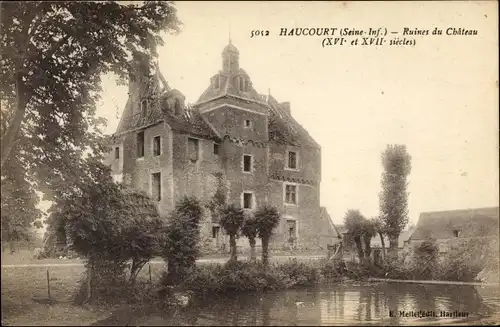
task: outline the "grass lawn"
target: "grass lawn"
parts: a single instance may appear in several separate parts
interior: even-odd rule
[[[108,310],[96,310],[73,305],[72,301],[79,286],[79,281],[83,276],[84,266],[58,266],[56,267],[28,267],[2,268],[1,295],[2,317],[2,325],[88,325],[107,317],[112,313]],[[157,281],[165,269],[162,264],[151,265],[151,278],[153,282]],[[56,302],[48,305],[47,270],[49,270],[51,298]],[[139,278],[145,280],[149,280],[149,270],[147,264],[140,273]]]
[[[34,256],[33,252],[26,250],[21,250],[11,255],[8,251],[3,252],[1,258],[1,265],[11,265],[34,264],[51,264],[55,263],[59,264],[82,263],[83,261],[79,259],[64,259],[52,258],[37,260]],[[278,256],[276,257],[293,256],[301,257],[306,256],[317,256],[319,255],[326,256],[326,251],[313,251],[294,253],[284,251],[280,252],[271,252],[269,257]],[[229,254],[212,254],[200,256],[200,259],[229,259]],[[248,252],[238,252],[238,257],[246,258],[250,255]],[[163,258],[153,258],[153,261],[163,261]],[[256,256],[260,257],[261,253],[259,251]]]

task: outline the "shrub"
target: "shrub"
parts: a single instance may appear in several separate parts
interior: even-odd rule
[[[345,275],[346,271],[346,265],[344,259],[338,259],[336,260],[322,260],[319,264],[319,271],[321,276],[327,281],[333,281],[337,280],[341,278]]]
[[[182,289],[194,291],[198,293],[221,293],[244,292],[257,292],[267,290],[271,290],[286,289],[295,287],[312,286],[318,282],[318,268],[293,261],[286,263],[267,266],[261,263],[230,261],[224,265],[214,264],[197,267],[190,271],[178,286]],[[165,285],[169,281],[165,278],[162,278],[161,283]]]
[[[479,238],[473,239],[463,240],[451,246],[449,251],[447,252],[440,265],[440,278],[445,280],[458,281],[473,281],[481,270],[487,267],[493,257],[498,257],[498,252],[491,251],[491,240],[487,238]]]
[[[183,279],[189,271],[194,269],[196,261],[200,252],[199,246],[200,232],[200,228],[199,224],[202,216],[203,209],[199,201],[193,197],[184,197],[177,205],[169,220],[165,229],[164,243],[162,247],[162,257],[168,264],[168,272],[165,276],[164,282],[170,284],[174,284]]]
[[[426,240],[417,246],[414,251],[414,255],[413,262],[411,266],[412,273],[413,275],[413,279],[417,279],[424,280],[431,279],[435,277],[438,270],[438,261],[439,249],[435,241],[431,240]]]
[[[277,269],[290,279],[290,283],[294,286],[312,286],[316,284],[318,280],[318,270],[316,267],[309,265],[305,263],[300,263],[295,259],[285,263],[277,266]]]

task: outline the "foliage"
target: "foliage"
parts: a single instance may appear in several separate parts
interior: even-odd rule
[[[72,249],[88,260],[88,266],[98,270],[102,267],[112,267],[117,270],[112,272],[111,276],[119,276],[128,261],[131,260],[129,283],[133,284],[138,273],[144,264],[152,258],[159,251],[160,239],[158,232],[159,228],[163,225],[163,221],[158,214],[155,203],[144,194],[124,188],[120,185],[113,182],[109,173],[109,168],[99,163],[95,163],[93,174],[89,179],[87,184],[79,185],[80,193],[63,201],[58,201],[54,209],[65,223]],[[104,282],[105,278],[99,275],[100,271],[89,271],[94,281],[98,280]]]
[[[258,227],[258,236],[262,241],[262,262],[264,265],[268,265],[269,249],[269,241],[275,228],[278,226],[281,218],[281,216],[277,208],[269,204],[265,204],[260,207],[256,211],[254,216]]]
[[[417,245],[414,251],[413,266],[413,278],[422,280],[431,279],[435,276],[438,269],[438,262],[439,248],[435,241],[431,240],[427,240]]]
[[[33,186],[29,181],[29,173],[16,156],[8,160],[1,171],[1,228],[2,242],[10,242],[12,246],[14,242],[21,241],[30,241],[33,236],[33,227],[39,228],[42,227],[41,223],[42,213],[38,208],[39,199]]]
[[[411,157],[408,152],[405,145],[388,145],[386,149],[382,154],[382,163],[384,170],[382,177],[382,190],[380,194],[380,215],[381,219],[384,223],[386,232],[389,237],[391,250],[397,251],[398,245],[398,238],[401,232],[407,224],[409,219],[408,214],[408,196],[407,187],[408,185],[407,178],[411,171]]]
[[[370,258],[371,252],[371,239],[376,236],[375,222],[373,220],[365,219],[363,223],[363,233],[362,238],[364,246],[364,253],[366,259]]]
[[[344,222],[348,235],[348,239],[352,239],[356,246],[358,252],[358,256],[361,261],[365,257],[364,252],[362,245],[362,237],[365,231],[365,226],[366,218],[361,214],[359,210],[348,209],[344,218]]]
[[[174,284],[185,276],[189,270],[193,269],[199,255],[200,223],[203,212],[200,202],[194,197],[188,197],[186,196],[177,203],[174,211],[171,215],[165,228],[164,227],[165,238],[161,253],[162,257],[168,264],[168,271],[167,276],[168,282]]]
[[[441,262],[440,277],[447,280],[466,281],[473,281],[479,273],[485,268],[489,268],[491,262],[496,258],[498,262],[498,247],[496,247],[497,251],[492,251],[492,242],[495,241],[491,238],[471,238],[473,239],[460,240],[456,244],[452,245]]]
[[[231,255],[230,261],[237,261],[236,244],[236,238],[238,234],[242,227],[245,217],[244,211],[240,208],[235,205],[231,204],[225,207],[221,210],[220,223],[225,232],[229,235]]]
[[[333,260],[322,260],[320,263],[320,275],[327,281],[336,281],[340,279],[345,276],[346,270],[346,262],[342,259],[335,259]]]
[[[272,290],[287,289],[296,287],[313,286],[317,284],[319,280],[319,271],[316,265],[314,265],[292,261],[281,264],[275,264],[268,267],[260,263],[234,261],[230,261],[224,265],[216,264],[205,265],[195,268],[182,282],[179,286],[179,288],[207,294],[237,292],[256,292],[268,290]]]
[[[2,1],[0,5],[1,16],[0,27],[3,47],[0,69],[0,96],[1,119],[0,123],[2,184],[4,179],[4,168],[11,163],[30,174],[12,173],[20,179],[16,186],[23,189],[25,201],[35,202],[36,195],[32,192],[32,188],[39,190],[50,200],[70,198],[74,185],[81,183],[86,173],[85,157],[89,155],[101,160],[105,142],[100,129],[106,121],[95,117],[96,106],[99,100],[100,78],[103,74],[114,73],[123,83],[131,71],[130,59],[144,57],[149,58],[155,55],[155,47],[164,44],[159,33],[177,31],[179,24],[175,8],[171,3],[147,1],[140,7],[130,4],[125,6],[117,2],[36,2]],[[25,214],[20,209],[18,214],[9,216],[15,223],[8,221],[9,230],[18,231]],[[34,212],[32,204],[26,203],[16,207]],[[38,213],[30,216],[38,219]]]

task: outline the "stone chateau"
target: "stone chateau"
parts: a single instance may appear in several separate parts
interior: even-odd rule
[[[238,49],[230,41],[222,53],[222,69],[210,78],[208,86],[195,104],[186,106],[185,98],[181,92],[170,87],[157,68],[153,76],[148,73],[149,63],[139,59],[134,61],[129,84],[129,97],[116,132],[112,137],[112,150],[108,158],[115,180],[148,193],[157,202],[160,214],[168,214],[183,195],[194,195],[204,204],[210,201],[218,185],[224,185],[228,202],[238,204],[246,210],[251,211],[266,202],[278,207],[282,215],[282,220],[271,241],[270,248],[275,249],[291,248],[309,250],[324,248],[335,237],[333,225],[325,209],[320,207],[321,147],[293,117],[289,102],[279,102],[269,94],[264,96],[256,91],[249,76],[240,66]],[[202,246],[213,251],[223,250],[227,243],[221,227],[210,216],[207,209],[202,224]],[[239,247],[248,247],[248,241],[242,237],[238,241]]]

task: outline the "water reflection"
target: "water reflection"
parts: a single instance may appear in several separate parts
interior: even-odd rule
[[[240,295],[210,297],[197,302],[174,315],[158,312],[150,313],[146,316],[131,322],[135,325],[233,325],[261,326],[290,325],[350,325],[354,324],[373,325],[386,325],[447,324],[460,322],[479,323],[484,319],[498,313],[500,308],[500,299],[499,288],[479,288],[470,286],[402,284],[389,284],[376,283],[356,285],[338,285],[327,289],[307,290],[293,290],[281,292],[274,292],[258,295]],[[441,317],[440,312],[455,312],[468,313],[468,317]],[[415,317],[419,313],[436,313],[427,317]]]

